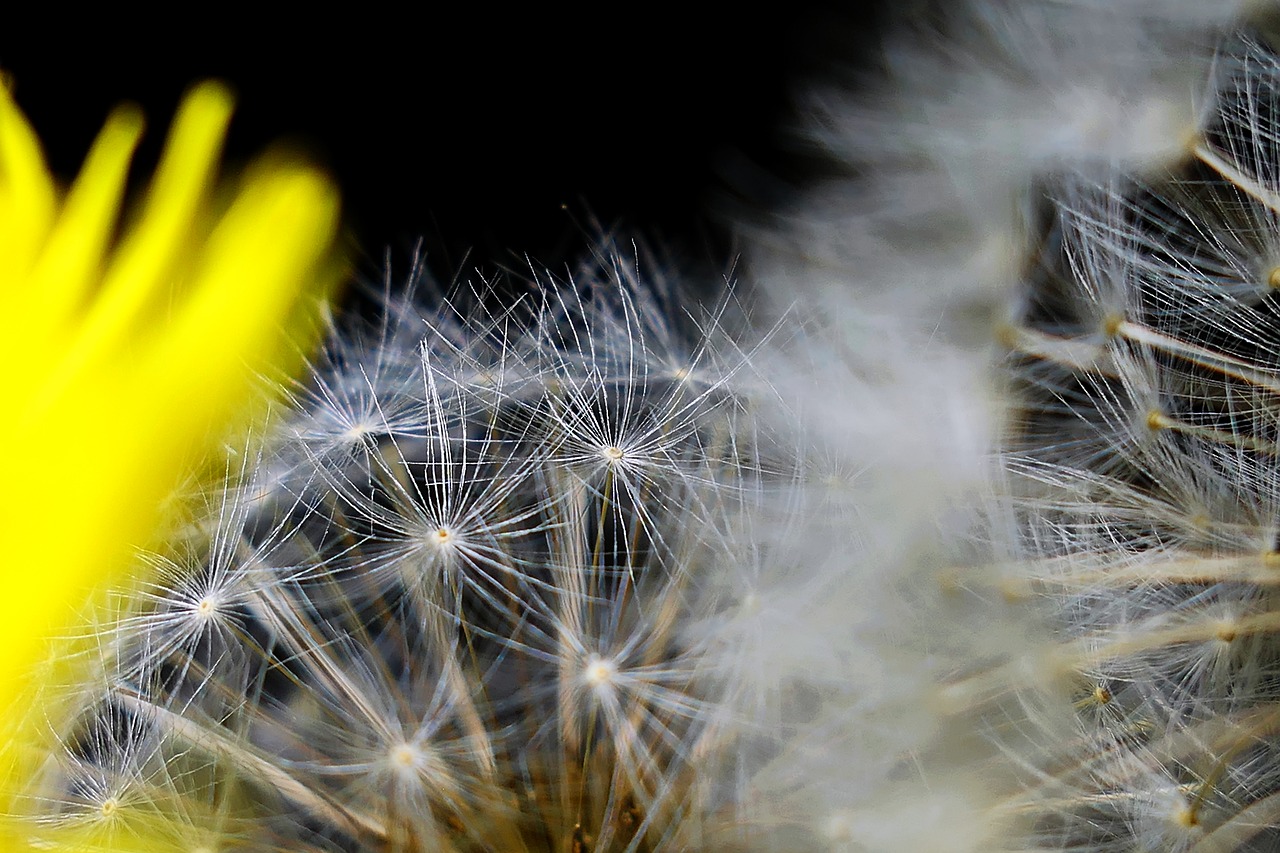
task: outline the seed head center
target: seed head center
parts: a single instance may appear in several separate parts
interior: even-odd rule
[[[371,434],[372,430],[369,425],[362,423],[358,423],[351,426],[345,431],[344,436],[348,442],[362,442]]]
[[[405,743],[397,745],[390,750],[389,756],[391,763],[399,769],[408,769],[417,765],[421,758],[421,752],[410,744]]]
[[[592,655],[588,661],[584,671],[584,677],[587,683],[593,688],[599,688],[611,684],[617,675],[617,667],[613,661],[604,659],[596,655]]]

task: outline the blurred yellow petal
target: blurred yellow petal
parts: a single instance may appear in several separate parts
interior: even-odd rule
[[[0,349],[12,369],[11,407],[0,431],[11,456],[0,498],[0,528],[6,544],[0,571],[0,814],[19,811],[20,788],[39,760],[40,718],[51,711],[31,704],[38,664],[69,649],[50,640],[76,633],[78,615],[106,586],[123,581],[134,548],[155,542],[166,522],[162,508],[187,471],[214,458],[229,429],[250,417],[260,376],[298,365],[303,346],[338,272],[332,249],[338,218],[338,195],[326,176],[299,162],[268,158],[249,170],[224,210],[211,204],[216,169],[233,101],[218,84],[201,84],[183,103],[141,212],[132,229],[112,251],[128,165],[143,126],[135,111],[123,108],[109,118],[72,190],[61,200],[43,162],[37,140],[7,93],[0,94],[0,314],[10,325]],[[23,849],[24,836],[12,824],[0,829],[0,849]],[[156,849],[152,830],[129,834],[129,849]],[[54,835],[45,839],[79,848],[86,840]],[[67,676],[71,668],[44,669]]]
[[[138,328],[138,322],[151,301],[167,299],[172,288],[185,277],[192,262],[193,243],[216,166],[232,109],[231,97],[224,87],[205,83],[191,92],[176,117],[160,166],[150,188],[140,223],[123,243],[105,274],[101,293],[85,325],[82,347],[93,348],[118,342],[120,336]]]
[[[56,200],[54,184],[46,168],[38,140],[25,119],[18,110],[5,86],[0,82],[0,260],[0,310],[8,308],[10,299],[19,293],[20,286],[40,250],[53,217]]]
[[[93,146],[78,177],[68,195],[52,232],[49,236],[24,293],[28,301],[21,314],[32,323],[25,334],[48,336],[70,320],[77,309],[82,309],[91,289],[101,276],[104,257],[118,217],[131,159],[143,131],[143,118],[137,109],[125,107],[113,112]]]

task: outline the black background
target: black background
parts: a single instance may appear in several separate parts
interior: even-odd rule
[[[342,187],[348,233],[358,273],[376,277],[387,249],[398,265],[422,238],[433,270],[444,277],[497,267],[519,268],[527,257],[552,267],[573,261],[602,229],[661,245],[680,263],[726,268],[735,251],[731,225],[783,202],[809,170],[798,97],[810,85],[872,58],[880,18],[869,1],[841,4],[801,2],[761,11],[694,3],[618,5],[587,14],[541,9],[513,13],[489,8],[346,19],[303,17],[269,26],[258,20],[215,20],[179,27],[164,22],[78,22],[79,40],[49,30],[0,32],[0,67],[12,76],[18,102],[38,129],[55,173],[71,178],[110,106],[128,98],[144,107],[150,127],[134,169],[138,184],[155,163],[168,119],[185,88],[195,80],[213,76],[230,82],[239,97],[227,151],[233,165],[280,138],[299,145],[332,171]]]

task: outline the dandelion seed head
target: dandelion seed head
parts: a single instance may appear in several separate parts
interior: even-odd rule
[[[448,527],[442,526],[435,529],[433,533],[429,536],[429,541],[434,545],[442,549],[455,547],[457,543],[457,534]]]
[[[345,439],[352,443],[360,443],[364,441],[373,433],[375,426],[373,423],[359,423],[351,425],[342,434]]]
[[[398,767],[405,768],[409,768],[415,766],[422,757],[420,752],[413,747],[407,744],[400,744],[393,747],[390,752],[390,759],[392,764]]]
[[[1280,167],[1275,166],[1280,67],[1269,47],[1233,38],[1210,67],[1204,3],[1011,1],[953,4],[921,24],[929,43],[885,51],[892,84],[825,128],[852,153],[829,218],[819,209],[770,287],[788,303],[802,287],[818,308],[777,310],[775,327],[730,335],[727,304],[693,309],[670,282],[645,280],[630,257],[604,251],[562,278],[535,271],[527,293],[500,301],[486,283],[458,285],[436,308],[387,297],[383,319],[346,326],[296,388],[270,460],[271,500],[249,499],[185,536],[196,544],[103,640],[104,735],[144,718],[151,763],[258,811],[279,849],[912,850],[1185,850],[1214,834],[1274,847],[1280,618],[1273,569],[1280,504],[1280,301]],[[64,755],[64,766],[103,765],[98,746]],[[76,793],[81,817],[99,801]]]
[[[583,678],[588,687],[595,691],[603,693],[611,691],[615,688],[619,674],[619,670],[615,661],[593,654],[586,660],[583,670]]]
[[[196,616],[202,619],[207,620],[214,618],[220,605],[220,601],[216,597],[210,596],[204,596],[194,603],[194,608]]]
[[[119,810],[120,806],[119,800],[114,797],[108,797],[101,802],[98,809],[101,818],[105,820],[109,820],[113,818]]]
[[[424,779],[439,775],[442,779],[447,777],[447,773],[441,775],[438,760],[431,751],[415,743],[403,742],[392,745],[387,753],[386,764],[397,777],[407,780]]]

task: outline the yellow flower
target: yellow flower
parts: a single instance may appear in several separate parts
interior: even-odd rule
[[[127,106],[111,114],[70,191],[60,194],[43,160],[38,140],[4,87],[0,86],[0,348],[6,401],[0,431],[4,456],[0,503],[0,811],[12,813],[15,787],[33,772],[39,755],[20,746],[33,742],[33,673],[50,655],[50,638],[76,633],[75,618],[104,586],[123,580],[134,547],[154,542],[165,522],[162,506],[191,466],[212,458],[230,428],[252,410],[254,377],[297,355],[300,335],[337,277],[332,252],[338,209],[337,193],[325,176],[300,162],[268,157],[249,168],[234,193],[217,187],[215,172],[233,101],[224,86],[205,83],[190,91],[174,121],[160,166],[141,205],[116,241],[127,169],[143,128],[140,114]],[[21,836],[0,822],[0,849],[18,849]]]

